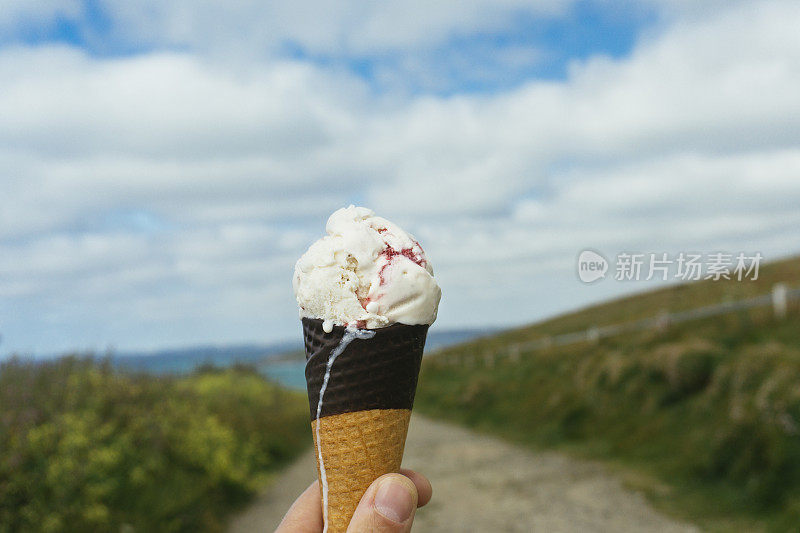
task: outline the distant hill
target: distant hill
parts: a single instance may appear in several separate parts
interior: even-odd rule
[[[112,363],[119,368],[156,374],[186,374],[203,365],[213,365],[219,367],[229,367],[235,364],[244,364],[258,367],[271,361],[282,362],[302,360],[302,339],[262,345],[256,344],[209,346],[200,346],[145,352],[121,352],[112,356]],[[465,329],[461,330],[430,331],[426,343],[426,352],[433,351],[490,334],[494,330],[480,329]]]
[[[425,352],[430,353],[444,348],[490,335],[495,334],[498,329],[463,329],[459,330],[445,330],[443,331],[433,330],[428,333],[425,346]]]
[[[555,447],[622,466],[626,482],[647,494],[662,509],[690,520],[711,531],[795,531],[800,521],[800,309],[797,301],[791,302],[787,318],[776,319],[770,306],[736,310],[726,314],[559,346],[528,347],[516,352],[509,347],[548,337],[657,316],[663,312],[678,312],[723,302],[732,302],[769,293],[778,281],[800,289],[800,257],[763,265],[757,281],[706,281],[675,285],[590,307],[524,327],[443,349],[425,360],[414,407],[429,415],[448,419],[534,447]],[[515,352],[516,357],[488,357]]]
[[[121,352],[112,356],[112,361],[117,367],[156,374],[167,373],[182,374],[187,373],[202,365],[212,365],[220,367],[228,367],[237,363],[255,365],[260,364],[266,359],[294,350],[298,347],[295,341],[261,345],[257,344],[211,346],[198,346],[175,349],[160,350],[149,352]]]

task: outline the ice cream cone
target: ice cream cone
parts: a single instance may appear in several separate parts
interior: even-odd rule
[[[345,532],[357,505],[369,485],[382,474],[399,471],[405,442],[428,325],[410,325],[398,324],[374,330],[355,338],[342,327],[334,327],[330,334],[324,331],[321,320],[304,318],[303,325],[307,359],[306,376],[318,471],[328,533]]]
[[[328,484],[327,507],[328,533],[345,532],[361,497],[372,482],[383,474],[399,471],[401,464],[411,410],[405,409],[374,409],[328,416],[312,422],[312,431],[316,432],[318,423],[320,427],[320,446],[315,442],[315,449],[318,458],[321,451]]]

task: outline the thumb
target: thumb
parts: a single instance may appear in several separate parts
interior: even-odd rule
[[[418,494],[415,484],[407,477],[400,474],[386,474],[372,483],[362,498],[347,529],[348,533],[405,533],[410,532],[417,506]]]

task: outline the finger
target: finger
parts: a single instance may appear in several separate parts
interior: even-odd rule
[[[418,496],[416,485],[410,478],[399,474],[385,474],[372,483],[363,496],[355,512],[347,531],[351,533],[405,533],[410,532],[417,506]]]
[[[314,481],[297,499],[286,514],[277,529],[275,533],[319,533],[323,531],[322,505],[318,481]]]
[[[428,503],[431,499],[433,490],[430,482],[424,475],[409,469],[400,469],[400,473],[409,478],[416,486],[418,494],[418,507],[422,507]]]

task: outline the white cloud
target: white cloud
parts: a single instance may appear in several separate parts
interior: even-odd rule
[[[415,232],[430,254],[445,292],[440,320],[443,326],[479,325],[486,319],[478,307],[490,306],[495,324],[519,323],[613,292],[613,286],[583,292],[571,273],[576,253],[588,245],[609,253],[634,248],[657,252],[682,248],[746,247],[774,254],[800,250],[796,234],[800,176],[800,45],[794,35],[800,8],[794,2],[744,4],[712,18],[689,18],[640,43],[628,59],[595,58],[573,64],[567,81],[532,81],[512,91],[488,95],[390,98],[370,93],[362,82],[297,60],[225,65],[201,55],[159,52],[128,58],[95,58],[69,48],[0,48],[0,185],[4,194],[0,218],[0,318],[9,347],[45,349],[116,341],[123,347],[182,342],[290,337],[296,324],[288,280],[294,259],[322,231],[325,215],[346,202],[366,203]],[[373,29],[348,39],[345,47],[374,46],[380,31]],[[475,1],[458,24],[474,29],[482,4]],[[188,35],[188,28],[155,28],[157,35]],[[386,47],[417,37],[384,35]],[[319,35],[320,47],[342,37]]]
[[[800,57],[791,22],[800,12],[795,7],[758,13],[738,12],[712,24],[676,30],[637,50],[631,59],[617,62],[601,59],[575,66],[572,79],[565,83],[534,82],[509,94],[496,97],[463,97],[447,100],[427,99],[413,104],[395,121],[383,121],[369,141],[389,162],[396,179],[387,187],[375,188],[371,203],[390,210],[399,203],[403,208],[431,215],[441,211],[502,210],[527,189],[547,188],[556,180],[571,179],[547,169],[565,162],[599,166],[612,165],[607,174],[614,174],[620,161],[655,158],[663,154],[726,153],[798,145],[800,117]],[[691,177],[692,161],[675,176],[647,176],[642,187],[650,191],[672,187],[671,182]],[[628,190],[618,192],[619,202],[632,202]],[[748,43],[749,52],[739,54],[739,41]],[[733,59],[718,50],[733,50]]]
[[[5,80],[0,112],[5,119],[0,126],[0,138],[4,146],[18,150],[36,150],[72,156],[89,153],[126,152],[164,157],[181,157],[213,154],[217,157],[256,151],[291,156],[299,150],[306,153],[332,137],[342,134],[348,122],[339,120],[350,99],[359,98],[359,84],[321,75],[309,66],[298,63],[278,63],[248,72],[226,71],[193,57],[175,54],[155,54],[139,57],[101,61],[93,60],[74,50],[49,48],[6,50],[0,61],[0,75]]]

